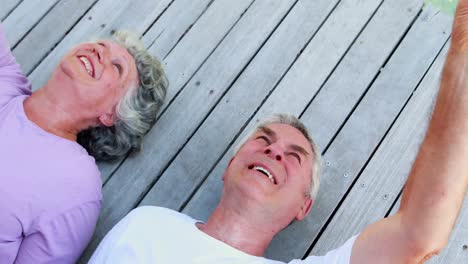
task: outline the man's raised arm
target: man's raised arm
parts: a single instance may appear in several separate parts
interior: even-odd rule
[[[455,17],[450,50],[444,68],[438,97],[430,125],[423,143],[421,147],[404,190],[400,209],[395,215],[380,221],[366,228],[357,239],[352,252],[351,263],[422,263],[443,249],[446,245],[464,200],[468,187],[468,0],[460,0]]]

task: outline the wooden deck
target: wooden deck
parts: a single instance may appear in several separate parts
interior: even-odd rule
[[[44,84],[60,57],[74,45],[97,36],[109,36],[112,30],[129,29],[143,35],[143,40],[151,52],[163,59],[170,82],[168,97],[156,124],[145,138],[143,150],[117,162],[98,164],[102,172],[104,201],[101,215],[93,240],[81,259],[84,264],[107,231],[132,209],[141,205],[158,205],[181,211],[202,220],[207,218],[219,199],[222,182],[220,178],[237,142],[263,118],[273,113],[286,112],[299,116],[310,129],[324,155],[324,169],[319,196],[308,218],[289,227],[276,237],[267,251],[266,257],[286,261],[312,254],[319,255],[340,245],[367,225],[392,213],[398,208],[400,194],[425,131],[439,83],[440,74],[448,47],[452,18],[429,6],[423,7],[423,0],[222,0],[2,0],[0,15],[14,54],[36,89]],[[448,247],[429,263],[468,263],[468,197]]]

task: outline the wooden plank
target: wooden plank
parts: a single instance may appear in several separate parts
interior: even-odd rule
[[[145,146],[138,155],[131,155],[121,166],[103,188],[104,203],[94,238],[89,248],[93,249],[108,230],[136,205],[163,168],[201,121],[210,109],[251,59],[265,40],[288,11],[295,1],[259,1],[254,3],[214,52],[190,81],[187,86],[163,115],[143,141]],[[212,25],[216,25],[216,21],[211,21]],[[259,23],[263,27],[258,27]]]
[[[7,38],[9,42],[12,47],[16,45],[25,34],[34,27],[37,22],[56,4],[58,0],[29,0],[21,2],[3,23],[5,29],[5,33]]]
[[[85,0],[81,1],[67,0],[62,0],[39,22],[13,50],[13,54],[25,73],[31,72],[44,56],[50,52],[53,48],[73,26],[90,6],[91,6],[98,0]],[[50,73],[43,73],[48,77]]]
[[[438,91],[440,75],[444,64],[449,45],[446,45],[443,52],[439,55],[436,61],[406,106],[377,151],[353,187],[336,214],[321,236],[312,251],[312,255],[322,255],[330,250],[338,247],[352,236],[360,232],[368,225],[384,217],[391,207],[394,201],[398,196],[406,180],[425,134],[432,111],[434,101]]]
[[[398,56],[390,61],[393,68],[400,68],[399,72],[385,71],[374,86],[379,87],[380,92],[391,83],[395,83],[395,89],[387,89],[387,92],[398,91],[402,93],[410,91],[421,77],[425,70],[436,55],[438,50],[433,47],[440,45],[448,37],[441,32],[450,26],[450,21],[447,22],[432,10],[427,10],[410,32],[408,39],[404,41]],[[321,197],[325,194],[321,192],[312,213],[316,217],[310,217],[303,221],[293,225],[277,236],[268,249],[266,256],[286,261],[292,258],[300,258],[305,252],[325,221],[324,216],[328,212],[332,212],[334,208],[332,204],[320,203]],[[202,187],[207,186],[206,189],[200,189],[192,200],[197,204],[188,203],[187,210],[194,216],[203,220],[207,218],[207,210],[201,210],[196,208],[204,208],[213,209],[221,189],[221,183],[218,177],[221,175],[229,160],[230,155],[225,155],[215,168],[208,178],[209,184],[205,183]],[[246,131],[250,131],[258,119],[275,112],[291,112],[297,115],[302,109],[294,109],[296,104],[287,104],[287,100],[281,104],[281,96],[277,96],[273,101],[264,103],[266,111],[260,110],[239,138],[242,138]],[[347,170],[351,179],[352,171],[358,171],[358,159],[360,153],[355,153],[357,158],[353,160],[353,154],[349,152],[347,156],[332,151],[330,156],[332,162],[340,165],[336,169]],[[335,186],[331,187],[331,193],[336,197],[329,197],[330,203],[339,199],[341,195],[336,192],[346,193],[346,184],[353,181],[350,179]],[[343,175],[345,171],[325,169],[325,174],[322,181],[326,184],[331,182],[333,175]],[[296,72],[296,78],[291,78],[289,83],[285,83],[283,95],[286,98],[288,93],[296,93],[293,89],[298,86],[291,80],[299,79]],[[349,145],[355,140],[355,134],[351,133],[341,137],[340,144]],[[425,39],[427,46],[421,49],[419,44],[421,39]],[[418,63],[408,63],[406,58],[414,58]],[[388,122],[391,117],[382,118],[382,122]],[[391,112],[387,105],[381,104],[380,108],[384,107]],[[431,20],[426,19],[430,15],[435,15]],[[311,125],[308,120],[304,120],[307,126]],[[280,85],[275,91],[284,86]],[[385,131],[381,126],[380,132]],[[281,107],[275,109],[276,104]],[[287,75],[284,81],[288,80]],[[298,94],[307,94],[303,92]]]
[[[168,9],[148,31],[142,39],[146,46],[150,48],[151,52],[161,58],[165,58],[177,43],[192,27],[204,13],[212,3],[215,0],[182,0],[178,1],[174,1],[173,3]],[[208,43],[214,43],[211,41],[207,40]]]
[[[185,9],[184,5],[179,5],[176,1],[163,15],[153,27],[170,28],[173,33],[177,32],[182,35],[171,34],[172,39],[167,36],[158,38],[158,44],[150,46],[149,51],[164,59],[164,63],[170,86],[165,103],[158,114],[161,114],[175,96],[186,84],[229,31],[234,26],[245,11],[249,7],[253,0],[229,1],[231,0],[219,0],[214,2],[196,22],[184,36],[185,32],[189,26],[187,19],[181,20],[186,25],[185,30],[183,25],[172,25],[173,21],[177,20],[177,15],[181,13],[185,14]],[[108,179],[122,161],[122,160],[108,164],[100,164],[101,173],[104,183]],[[171,50],[169,54],[163,53],[159,54],[158,52],[169,52],[168,48],[170,45],[162,41],[167,41],[171,43],[176,42],[175,39],[179,39],[183,37],[179,43]],[[145,36],[146,42],[151,43],[154,36]],[[192,1],[197,2],[203,6],[203,1]],[[216,21],[216,26],[213,26],[213,21]],[[194,9],[196,15],[198,8]],[[223,10],[231,10],[227,13]],[[155,28],[149,31],[157,31]],[[157,48],[161,45],[162,49]],[[196,17],[192,14],[192,18]]]
[[[123,0],[103,0],[96,3],[81,19],[50,54],[34,70],[29,77],[33,85],[33,91],[45,84],[53,70],[55,68],[62,56],[66,54],[72,47],[81,42],[88,41],[92,38],[101,37],[105,38],[110,36],[113,30],[123,29],[130,30],[138,34],[142,34],[152,23],[167,7],[171,0],[152,1],[148,0],[141,0],[136,5],[133,1]],[[33,64],[29,63],[26,72],[32,70],[37,61]],[[56,23],[62,23],[67,20],[62,15]],[[49,28],[56,25],[47,23],[43,25]],[[70,1],[73,3],[82,1]]]
[[[235,26],[254,0],[231,1],[227,0],[219,0],[214,2],[187,35],[170,53],[167,57],[164,62],[171,87],[167,93],[167,97],[162,109],[165,109],[176,95],[186,86],[190,85],[190,82],[194,75],[200,68],[200,66],[209,55],[213,52],[233,26]],[[154,45],[151,50],[156,49]],[[225,10],[230,10],[230,12],[225,12]]]
[[[316,2],[301,1],[294,8],[269,41],[211,114],[154,186],[142,202],[142,204],[154,204],[179,210],[214,165],[229,143],[235,136],[237,132],[253,113],[265,97],[285,73],[320,25],[323,20],[334,6],[336,2],[322,2],[318,7]],[[333,13],[324,26],[317,34],[322,35],[330,30],[329,24],[334,25],[335,32],[329,40],[322,39],[313,49],[317,52],[324,51],[332,41],[334,37],[348,34],[348,42],[342,41],[336,49],[337,53],[345,51],[378,6],[378,1],[368,1],[366,5],[356,5],[352,3],[343,3],[350,8],[341,8],[339,12]],[[356,14],[357,19],[347,23],[346,27],[337,22],[346,14]],[[325,75],[332,71],[334,63],[326,63],[331,66],[321,68]],[[179,191],[171,193],[172,186],[177,186]],[[337,62],[340,55],[329,58]],[[302,25],[307,22],[315,25]],[[312,21],[310,17],[321,20]],[[286,45],[289,51],[283,50]],[[290,34],[294,31],[296,35]]]
[[[375,18],[370,23],[332,75],[327,81],[302,116],[302,120],[309,120],[309,129],[312,133],[318,146],[323,150],[332,139],[366,90],[372,83],[377,73],[398,44],[414,16],[422,7],[423,1],[412,1],[412,3],[406,3],[398,1],[386,1],[380,9]]]
[[[2,7],[0,10],[0,20],[2,20],[3,21],[12,10],[19,4],[20,4],[21,0],[2,0]]]

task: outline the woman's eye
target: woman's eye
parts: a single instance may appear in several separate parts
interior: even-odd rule
[[[122,75],[122,68],[120,64],[115,63],[114,65],[117,69],[119,73],[119,75]]]

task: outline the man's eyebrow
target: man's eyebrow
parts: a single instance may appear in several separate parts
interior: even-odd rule
[[[260,126],[259,128],[259,132],[260,131],[264,133],[274,139],[276,139],[277,135],[276,137],[276,132],[269,128],[265,126]]]
[[[289,146],[291,147],[290,148],[300,153],[305,156],[311,155],[302,147],[294,144],[293,144]]]

